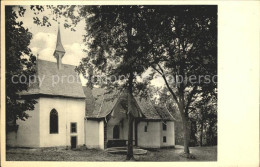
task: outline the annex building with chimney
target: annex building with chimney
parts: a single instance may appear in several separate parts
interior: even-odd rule
[[[75,70],[75,66],[62,63],[62,58],[66,56],[66,52],[62,44],[60,30],[58,28],[57,40],[53,55],[58,62],[53,62],[37,59],[36,66],[36,82],[30,86],[28,91],[20,93],[22,98],[30,96],[36,99],[35,109],[31,111],[26,111],[29,116],[25,121],[17,120],[17,128],[8,132],[6,138],[7,146],[16,147],[64,147],[75,148],[81,146],[85,146],[88,148],[93,148],[104,149],[108,147],[121,146],[126,146],[128,137],[127,93],[114,91],[112,94],[106,94],[105,89],[99,88],[90,89],[80,83],[79,75]],[[134,120],[133,127],[133,145],[146,148],[174,147],[175,143],[174,122],[173,117],[166,107],[155,107],[149,99],[135,97],[132,99]],[[119,95],[112,99],[116,93]],[[42,78],[42,83],[38,80]]]

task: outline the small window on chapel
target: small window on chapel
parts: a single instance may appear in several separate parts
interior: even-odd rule
[[[163,136],[163,142],[166,143],[167,142],[166,137],[167,136]]]
[[[167,124],[166,123],[162,123],[163,127],[163,130],[166,131],[167,129]]]
[[[71,123],[71,133],[77,133],[77,123]]]
[[[144,132],[147,132],[147,125],[145,125],[144,128]]]

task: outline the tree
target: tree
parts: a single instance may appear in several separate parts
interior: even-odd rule
[[[110,78],[107,83],[102,83],[102,86],[107,88],[108,92],[115,89],[120,90],[126,89],[128,93],[128,97],[127,110],[129,123],[128,136],[128,150],[126,159],[129,160],[133,159],[133,122],[137,114],[132,110],[133,94],[141,91],[147,84],[144,82],[138,82],[137,77],[143,73],[149,66],[149,59],[146,48],[148,40],[146,31],[148,28],[145,24],[144,15],[147,11],[147,9],[140,6],[63,6],[51,7],[54,12],[64,16],[67,18],[71,19],[73,24],[77,24],[80,19],[84,18],[86,22],[86,34],[84,38],[84,42],[90,49],[86,51],[87,57],[83,58],[80,64],[77,68],[77,70],[89,79],[88,86],[93,86],[92,80],[98,74],[106,78]],[[72,12],[78,8],[79,14],[77,18]],[[118,81],[119,76],[123,76],[127,79]]]
[[[197,119],[200,129],[200,146],[203,146],[203,143],[207,143],[205,144],[208,145],[216,145],[217,143],[217,97],[213,94],[209,94],[211,93],[204,95],[201,100],[197,103],[194,105],[200,110],[199,115],[199,119]],[[206,138],[206,140],[207,141],[203,142],[203,138]]]
[[[189,121],[189,114],[192,110],[192,106],[202,92],[216,92],[216,82],[213,77],[217,74],[217,10],[216,6],[170,6],[157,8],[153,9],[158,11],[153,16],[154,22],[150,24],[151,30],[149,34],[153,40],[150,51],[154,61],[152,67],[163,79],[167,88],[175,102],[182,118],[184,134],[184,152],[189,155],[189,140],[190,136]],[[203,74],[203,78],[199,76]],[[193,79],[190,77],[194,76]]]
[[[5,25],[6,37],[5,35],[6,43],[6,123],[7,131],[11,130],[16,124],[17,119],[25,120],[28,116],[25,111],[28,110],[33,110],[36,103],[34,99],[28,97],[21,100],[19,93],[28,89],[29,83],[29,77],[35,73],[35,62],[36,58],[31,52],[29,46],[32,35],[28,30],[23,27],[23,22],[17,22],[18,14],[14,11],[13,6],[6,6],[5,11]],[[20,17],[24,16],[25,9],[21,7],[17,10]],[[18,78],[21,78],[20,82]],[[16,78],[13,77],[16,76]]]
[[[127,80],[119,84],[115,82],[110,82],[106,85],[107,87],[120,89],[127,88],[128,94],[128,118],[129,122],[128,137],[128,150],[126,159],[129,160],[133,158],[133,145],[132,141],[133,137],[133,120],[136,115],[132,109],[133,92],[143,88],[145,84],[138,82],[136,76],[140,75],[149,67],[149,58],[145,52],[145,46],[148,40],[147,39],[146,31],[148,27],[145,26],[145,21],[143,15],[147,10],[141,6],[94,6],[89,8],[88,9],[88,14],[93,16],[86,19],[86,28],[87,32],[86,39],[93,40],[89,43],[90,49],[88,55],[88,59],[92,60],[88,64],[88,68],[93,65],[103,72],[105,72],[107,76],[126,76]],[[83,63],[89,62],[86,58]],[[85,66],[80,66],[82,70]]]
[[[213,93],[202,94],[199,96],[201,97],[194,101],[190,108],[189,114],[188,116],[190,123],[189,127],[190,131],[190,139],[189,144],[190,146],[216,145],[217,143],[217,98],[216,93],[212,92]],[[153,100],[154,104],[159,106],[165,103],[165,106],[175,119],[175,143],[181,145],[183,144],[183,136],[182,132],[183,132],[182,124],[180,114],[178,110],[178,107],[171,95],[166,87],[164,87],[161,89],[153,86],[149,86],[149,92],[154,96]]]
[[[178,145],[183,145],[183,130],[180,113],[179,112],[177,106],[177,105],[166,87],[160,88],[153,86],[149,85],[149,92],[153,98],[152,97],[153,104],[157,105],[158,106],[162,106],[163,103],[167,109],[175,119],[174,126],[175,144]]]

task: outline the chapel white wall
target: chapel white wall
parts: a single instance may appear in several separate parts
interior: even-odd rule
[[[162,123],[163,125],[162,121],[160,124],[161,134],[160,140],[161,138],[161,147],[166,147],[175,146],[175,138],[174,123],[173,121],[167,121],[166,124],[167,127],[166,130],[163,130],[163,126]],[[166,142],[163,142],[163,137],[165,136],[166,138]]]
[[[161,145],[161,139],[160,141],[161,133],[161,129],[160,122],[152,122],[140,121],[138,125],[138,146],[148,148],[159,148]],[[147,125],[147,132],[144,132],[145,125]]]
[[[54,97],[52,98],[42,97],[39,99],[40,109],[40,122],[39,120],[40,126],[40,147],[44,147],[67,146],[71,145],[70,139],[71,141],[71,136],[77,136],[77,145],[84,145],[84,128],[85,106],[85,100],[83,99],[64,98]],[[52,109],[56,109],[58,113],[58,134],[50,134],[50,113]],[[71,122],[77,122],[77,133],[71,133],[70,126]]]
[[[102,120],[94,120],[86,119],[85,122],[85,143],[87,148],[91,148],[104,149],[104,121]]]
[[[34,110],[28,111],[25,112],[29,115],[29,118],[24,121],[23,121],[19,119],[15,122],[19,125],[17,132],[14,131],[7,133],[7,145],[13,147],[39,147],[40,145],[39,120],[39,105],[40,107],[39,99],[36,99],[37,102],[34,107],[35,107]]]

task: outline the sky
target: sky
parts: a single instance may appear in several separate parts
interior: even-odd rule
[[[32,10],[31,11],[27,5],[26,10],[24,17],[19,17],[18,20],[23,21],[24,25],[23,26],[29,29],[33,36],[30,46],[29,46],[34,54],[38,56],[39,60],[40,59],[56,62],[56,60],[53,55],[55,49],[57,37],[58,25],[57,21],[51,21],[51,26],[49,27],[36,25],[33,21],[33,17],[36,17]],[[83,19],[76,27],[76,31],[72,31],[69,29],[65,29],[63,25],[65,19],[59,19],[60,25],[61,37],[62,43],[66,51],[66,53],[62,61],[65,64],[79,65],[80,60],[87,54],[82,51],[84,48],[83,40],[83,36],[85,33],[84,27],[85,23]],[[51,18],[52,16],[51,12],[47,9],[38,15],[39,19],[40,18],[45,15]]]
[[[24,17],[19,17],[18,20],[23,22],[23,26],[29,30],[32,34],[32,39],[29,47],[32,51],[35,56],[36,54],[38,59],[46,60],[56,62],[56,60],[53,54],[55,49],[57,37],[58,26],[58,22],[54,21],[50,19],[51,26],[49,27],[37,25],[33,22],[33,18],[35,15],[33,11],[29,7],[31,6],[24,6],[26,10]],[[62,60],[62,63],[67,64],[75,65],[75,66],[79,65],[80,61],[83,57],[87,56],[87,53],[83,52],[83,49],[87,49],[83,42],[83,35],[86,34],[85,27],[85,21],[81,20],[78,24],[75,29],[77,31],[71,31],[69,28],[65,29],[63,25],[65,23],[64,18],[60,18],[58,21],[60,22],[60,27],[61,37],[62,43],[66,52]],[[151,84],[155,86],[160,87],[164,85],[163,79],[159,78],[151,80]],[[45,8],[45,11],[41,12],[38,16],[40,19],[42,16],[46,16],[52,19],[51,11]],[[84,85],[87,81],[81,75],[82,84]],[[146,72],[146,74],[148,73],[150,72]]]

